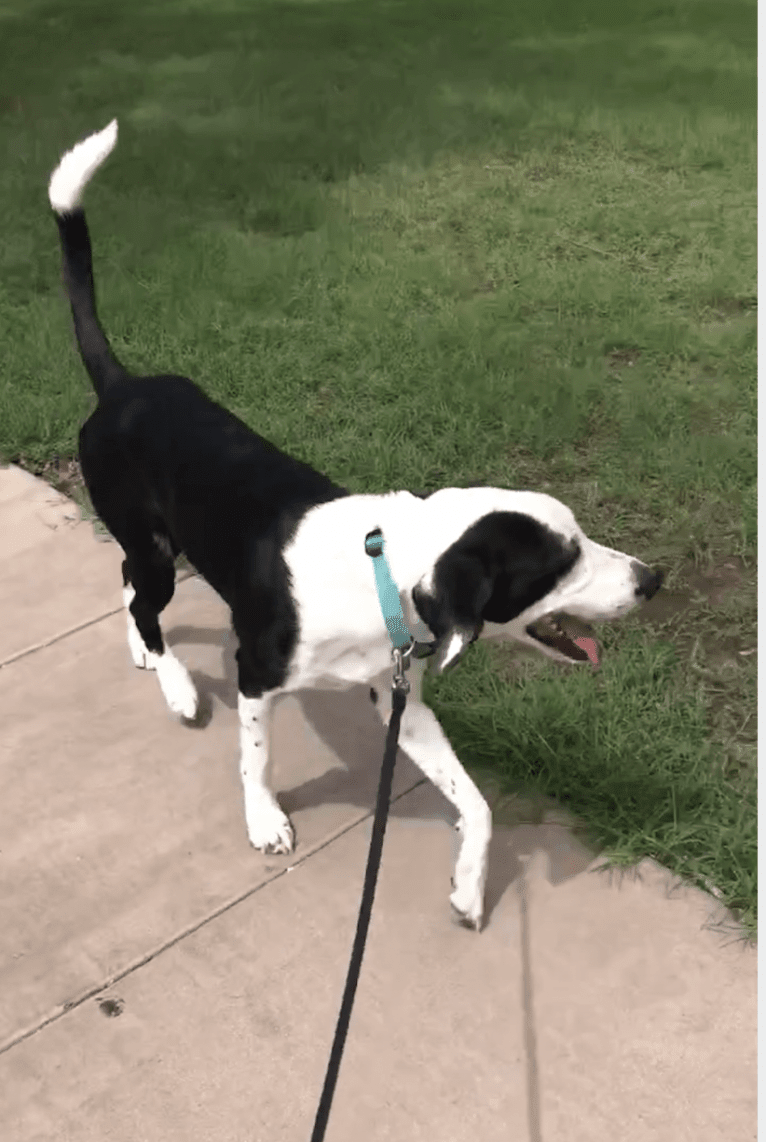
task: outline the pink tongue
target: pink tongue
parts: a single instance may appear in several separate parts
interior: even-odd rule
[[[587,637],[577,637],[572,641],[587,654],[588,658],[595,668],[600,665],[599,661],[597,644],[594,639]]]

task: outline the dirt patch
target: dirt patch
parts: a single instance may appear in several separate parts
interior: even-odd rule
[[[663,623],[691,607],[696,596],[702,595],[711,607],[717,607],[735,590],[741,586],[745,577],[745,569],[741,560],[733,556],[727,558],[709,569],[701,570],[690,563],[682,569],[682,579],[687,585],[671,590],[662,590],[651,600],[644,605],[643,614],[647,620],[655,624]]]
[[[642,621],[673,641],[681,654],[691,653],[694,647],[697,655],[701,654],[707,667],[714,668],[740,663],[744,659],[757,656],[757,640],[755,627],[742,624],[735,635],[729,625],[723,628],[710,613],[723,606],[737,590],[751,586],[751,575],[739,558],[731,556],[704,570],[690,564],[683,569],[681,585],[671,590],[662,590],[641,608]],[[707,606],[706,612],[698,616],[701,598]]]
[[[314,409],[316,416],[326,412],[334,402],[334,391],[328,386],[319,386],[315,398]]]
[[[669,638],[705,687],[709,731],[724,747],[724,767],[730,775],[754,767],[757,730],[752,667],[757,667],[757,637],[755,603],[755,574],[736,557],[730,556],[705,569],[690,565],[685,567],[681,586],[671,591],[662,591],[644,607],[647,623],[657,627],[661,637]],[[743,608],[718,616],[714,613],[742,591]],[[751,593],[752,597],[752,617],[749,597]]]
[[[606,354],[607,365],[611,369],[620,369],[626,367],[632,367],[637,363],[641,356],[640,350],[633,348],[615,348]]]
[[[539,182],[558,177],[560,173],[560,168],[556,161],[532,167],[529,171],[529,179],[533,182]]]
[[[704,303],[705,309],[715,318],[721,321],[725,321],[747,312],[754,312],[757,308],[757,298],[738,298],[718,295],[708,298]]]
[[[23,460],[19,460],[19,464],[35,475],[44,480],[58,491],[71,498],[76,498],[74,493],[84,490],[85,486],[78,459],[73,456],[61,457],[55,453],[51,460],[47,461],[42,467],[25,464]]]

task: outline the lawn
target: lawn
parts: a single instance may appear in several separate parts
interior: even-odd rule
[[[621,864],[649,856],[719,893],[756,935],[756,5],[748,0],[637,0],[629,5],[482,0],[462,5],[425,0],[189,0],[163,3],[8,0],[0,14],[0,182],[6,224],[0,251],[0,454],[79,496],[76,434],[94,399],[76,351],[61,287],[57,232],[46,203],[47,177],[64,148],[118,116],[120,145],[90,191],[88,205],[102,318],[119,358],[132,368],[185,372],[266,436],[357,492],[477,483],[545,490],[569,503],[591,536],[667,569],[667,588],[642,614],[608,630],[601,674],[558,668],[478,643],[457,672],[429,685],[427,696],[468,767],[501,787],[554,797],[585,821],[596,843]]]

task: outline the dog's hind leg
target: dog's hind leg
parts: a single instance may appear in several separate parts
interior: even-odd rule
[[[172,598],[175,585],[175,571],[173,554],[168,537],[156,531],[147,542],[126,548],[126,557],[122,564],[123,584],[123,597],[127,610],[128,644],[135,666],[156,671],[161,689],[171,711],[188,719],[195,718],[198,706],[198,697],[192,680],[186,668],[164,644],[158,616]]]
[[[127,610],[127,633],[130,652],[136,667],[156,670],[162,691],[171,711],[188,719],[196,717],[198,701],[194,685],[185,667],[164,645],[158,617],[173,597],[175,585],[175,557],[178,552],[163,520],[141,494],[142,480],[132,465],[118,430],[100,405],[83,425],[79,436],[81,470],[94,507],[99,517],[126,554],[122,566],[124,604]]]

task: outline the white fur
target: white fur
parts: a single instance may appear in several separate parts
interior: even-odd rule
[[[240,769],[244,795],[246,824],[250,842],[256,849],[269,853],[290,853],[294,846],[294,834],[288,818],[280,808],[266,782],[269,763],[270,697],[248,698],[240,693],[238,697],[241,754]]]
[[[308,687],[335,689],[376,680],[385,695],[376,706],[385,721],[390,715],[391,644],[381,614],[370,557],[364,551],[364,537],[377,525],[383,530],[386,554],[411,634],[419,641],[430,641],[431,636],[411,602],[415,584],[430,585],[436,559],[476,521],[492,511],[522,512],[542,521],[567,540],[577,539],[582,553],[571,572],[562,579],[553,592],[506,625],[485,624],[481,638],[505,637],[533,647],[559,662],[571,660],[526,635],[526,626],[552,611],[564,611],[588,621],[610,620],[626,613],[638,604],[632,556],[597,545],[584,534],[569,508],[545,494],[488,488],[444,489],[423,500],[406,492],[343,498],[314,508],[305,516],[286,552],[302,636],[283,692]],[[418,767],[457,808],[462,842],[456,866],[451,904],[477,931],[481,926],[491,827],[491,810],[452,749],[434,714],[420,699],[423,670],[428,663],[415,660],[409,669],[410,691],[401,726],[401,745]],[[463,648],[467,638],[459,629],[452,634],[445,665]]]
[[[400,745],[412,760],[459,812],[457,827],[462,839],[454,876],[451,902],[456,911],[468,924],[477,929],[481,926],[492,822],[489,806],[457,758],[435,715],[421,700],[422,682],[426,661],[414,660],[407,673],[411,688],[401,722]],[[381,680],[382,693],[376,705],[377,711],[386,725],[391,717],[391,681],[384,676]]]
[[[606,620],[625,613],[637,604],[631,556],[597,545],[582,532],[569,509],[547,495],[482,488],[477,489],[444,489],[423,501],[407,492],[341,498],[310,510],[284,552],[291,574],[301,635],[288,678],[278,694],[306,688],[343,689],[358,684],[375,684],[380,696],[376,708],[385,722],[390,715],[391,643],[381,615],[371,560],[364,550],[365,535],[377,525],[384,531],[385,551],[411,633],[417,640],[430,641],[431,637],[412,604],[412,589],[417,584],[429,585],[437,557],[482,516],[495,510],[524,512],[545,523],[564,538],[578,540],[583,555],[550,595],[504,626],[486,625],[481,637],[507,637],[533,646],[557,660],[570,661],[526,635],[525,626],[556,609],[590,620]],[[491,826],[490,808],[458,760],[434,714],[421,700],[422,675],[427,662],[413,661],[408,672],[411,687],[400,730],[402,748],[457,809],[462,840],[454,877],[453,908],[477,930],[481,925]],[[241,766],[248,834],[254,847],[271,852],[292,852],[294,841],[291,825],[267,786],[268,725],[274,692],[268,700],[239,697]],[[464,647],[465,639],[459,630],[452,635],[447,663]]]
[[[49,199],[52,207],[58,214],[69,213],[80,205],[83,192],[97,170],[115,147],[117,140],[118,127],[116,118],[101,131],[90,136],[65,153],[51,176],[49,184]]]
[[[481,517],[495,511],[524,513],[547,525],[566,540],[577,539],[583,552],[571,572],[561,580],[554,591],[505,625],[486,623],[481,638],[505,637],[531,646],[558,661],[571,661],[554,649],[543,646],[526,633],[525,627],[552,611],[565,611],[586,621],[606,621],[623,615],[637,605],[631,556],[601,546],[588,539],[567,507],[546,494],[489,488],[447,488],[422,500],[405,491],[379,495],[354,495],[319,505],[305,514],[284,554],[290,569],[301,634],[284,692],[304,688],[335,689],[365,683],[389,666],[392,646],[380,610],[371,561],[364,548],[365,535],[377,525],[383,532],[386,557],[400,594],[405,620],[416,641],[431,641],[433,636],[412,604],[412,590],[417,585],[430,586],[438,557]],[[448,661],[452,660],[466,642],[459,629],[452,635]]]
[[[156,671],[162,692],[171,711],[191,721],[196,717],[198,706],[198,696],[193,682],[186,668],[166,646],[163,655],[155,654],[146,647],[130,610],[130,604],[135,596],[135,590],[131,585],[123,588],[123,598],[126,609],[128,644],[134,664],[139,668]]]
[[[378,525],[383,531],[386,557],[399,590],[406,623],[416,641],[431,641],[432,634],[421,621],[412,601],[413,587],[431,585],[436,559],[479,518],[493,511],[521,512],[542,521],[566,540],[577,539],[582,556],[551,593],[504,626],[486,623],[480,637],[513,639],[563,662],[570,660],[526,635],[525,626],[554,611],[564,611],[590,622],[614,619],[637,605],[632,557],[594,543],[585,535],[567,506],[544,494],[479,488],[443,489],[423,501],[408,492],[349,496],[320,505],[308,511],[283,553],[291,573],[293,598],[298,612],[300,640],[283,687],[257,699],[239,694],[241,772],[248,837],[255,848],[268,853],[290,853],[294,847],[294,830],[269,787],[269,728],[274,699],[284,693],[309,688],[336,690],[373,682],[380,696],[375,707],[385,723],[390,716],[391,644],[380,610],[372,563],[364,548],[365,536]],[[422,676],[428,661],[412,661],[408,674],[411,687],[401,724],[400,743],[411,759],[457,809],[461,842],[450,900],[457,913],[476,930],[481,926],[491,827],[491,810],[459,761],[433,712],[421,701]],[[128,638],[135,663],[156,670],[170,708],[192,718],[197,695],[184,667],[168,650],[160,657],[146,650],[128,610]],[[459,630],[451,634],[446,664],[463,649],[468,636]],[[125,588],[126,607],[132,599],[132,588]]]
[[[186,667],[166,648],[162,656],[152,655],[154,665],[163,694],[171,711],[191,721],[196,717],[198,706],[197,692]]]
[[[126,610],[128,646],[135,666],[141,669],[154,669],[155,665],[153,659],[157,657],[151,653],[145,645],[129,608],[132,601],[135,596],[135,589],[131,586],[126,586],[123,590],[123,599]]]

